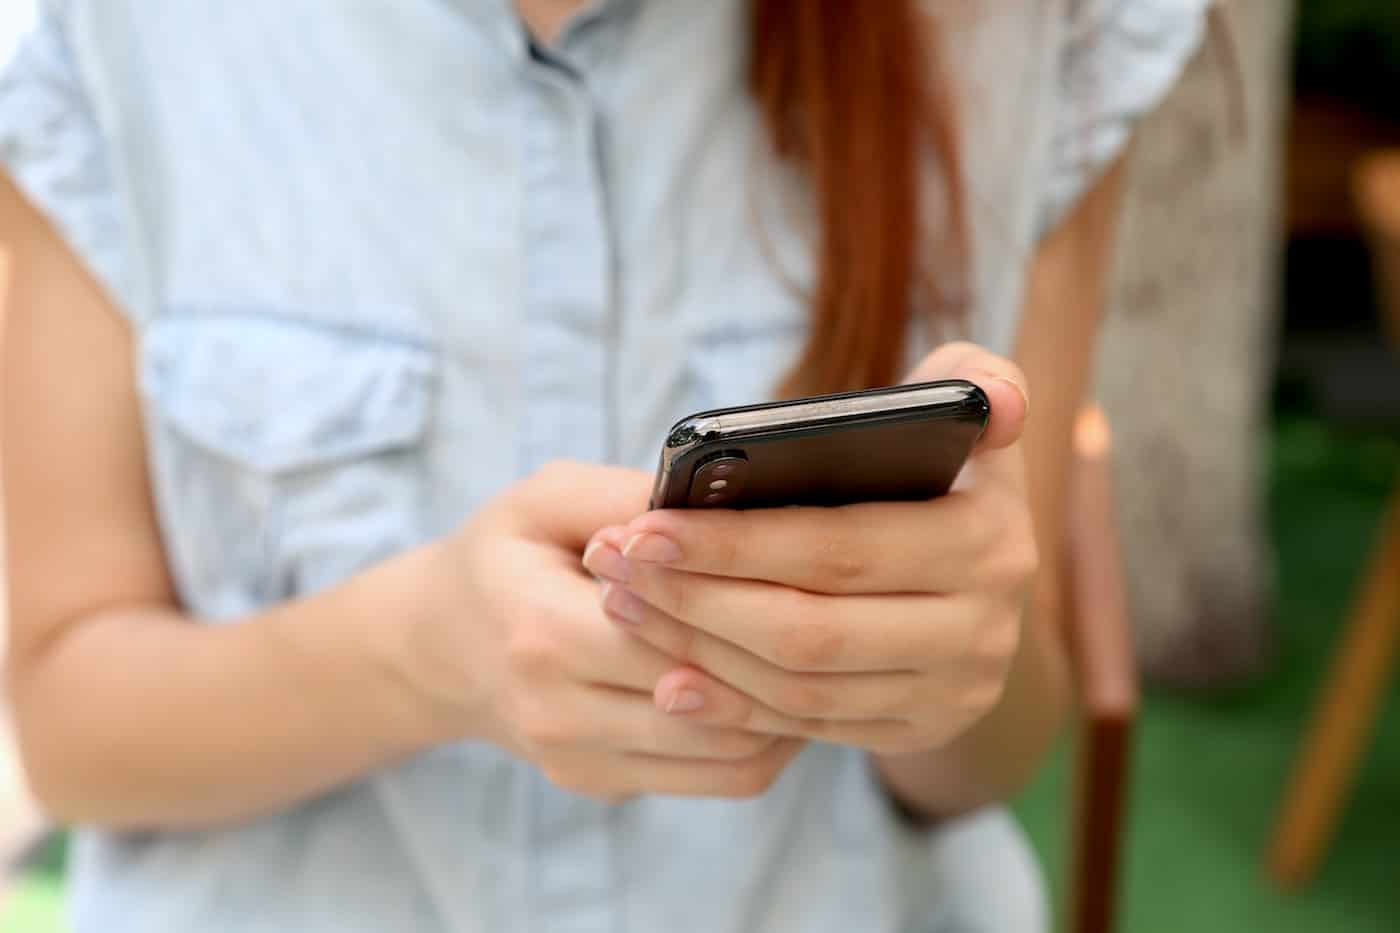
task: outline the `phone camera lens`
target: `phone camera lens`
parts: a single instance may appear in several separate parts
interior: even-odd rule
[[[733,506],[742,502],[748,476],[748,463],[743,451],[727,451],[699,464],[692,475],[689,500],[691,507],[720,507]]]

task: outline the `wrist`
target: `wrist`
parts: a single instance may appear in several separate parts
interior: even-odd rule
[[[477,718],[462,700],[462,689],[452,682],[461,676],[460,660],[443,657],[433,638],[449,609],[449,599],[441,592],[440,545],[432,543],[389,559],[346,585],[336,596],[343,604],[341,619],[351,620],[348,635],[355,657],[353,667],[365,689],[373,692],[391,740],[402,744],[401,752],[419,751],[432,746],[474,737],[479,729]]]

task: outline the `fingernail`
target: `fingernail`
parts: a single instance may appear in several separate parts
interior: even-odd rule
[[[1012,379],[1001,375],[991,377],[996,381],[1002,382],[1010,385],[1014,387],[1023,400],[1025,414],[1028,418],[1030,410],[1030,401],[1027,392],[1019,383]]]
[[[583,566],[590,572],[600,578],[622,582],[626,582],[630,577],[630,568],[627,560],[614,548],[600,541],[595,541],[586,550],[583,557]]]
[[[679,546],[671,539],[655,533],[641,533],[630,538],[623,549],[622,554],[628,559],[657,563],[672,563],[682,558]]]
[[[622,623],[631,626],[639,625],[642,621],[645,606],[641,600],[624,588],[614,583],[608,583],[603,586],[602,603],[604,611],[611,617]]]
[[[667,714],[693,712],[702,708],[705,703],[704,695],[696,690],[685,689],[674,692],[665,710]]]

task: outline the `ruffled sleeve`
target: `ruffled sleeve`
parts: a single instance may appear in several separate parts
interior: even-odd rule
[[[1038,217],[1041,232],[1051,229],[1126,146],[1135,122],[1155,107],[1174,84],[1202,39],[1206,9],[1212,0],[1078,0],[1071,4],[1072,12],[1058,66],[1057,111],[1051,140],[1050,169]]]
[[[126,296],[121,212],[104,140],[81,80],[63,20],[63,11],[55,0],[40,0],[31,29],[18,42],[15,53],[0,72],[0,161],[35,206],[45,213],[70,245],[119,300]]]

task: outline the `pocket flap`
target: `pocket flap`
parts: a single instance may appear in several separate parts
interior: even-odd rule
[[[142,338],[141,386],[158,415],[190,440],[213,453],[265,472],[297,470],[416,444],[427,428],[436,364],[434,351],[419,341],[318,322],[267,315],[233,313],[163,317],[152,323]]]

